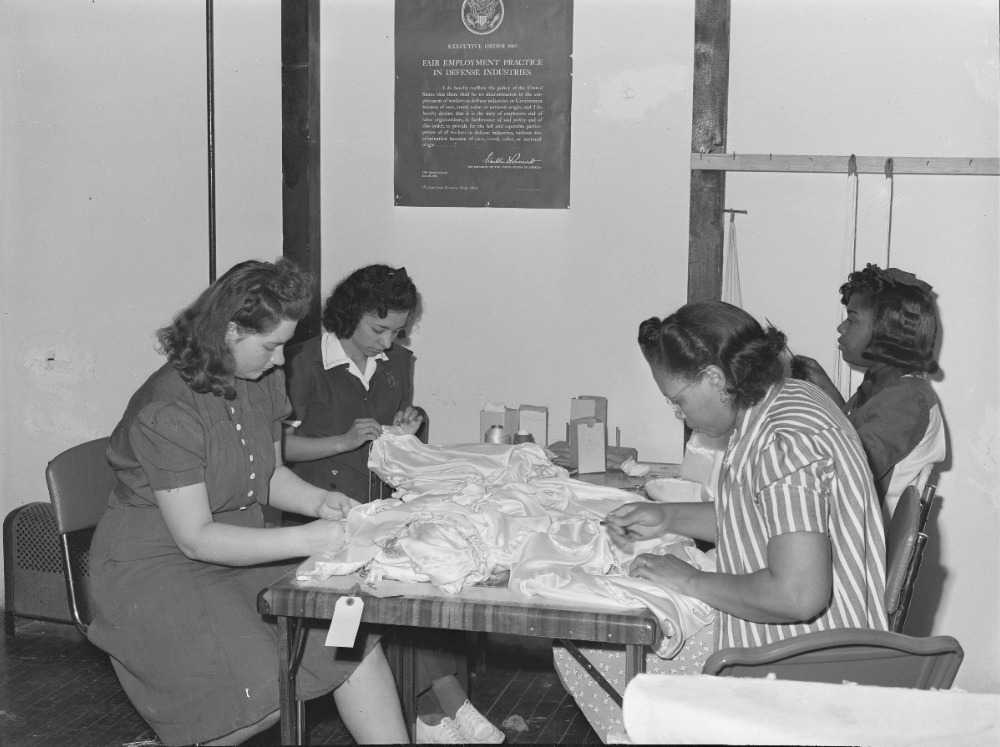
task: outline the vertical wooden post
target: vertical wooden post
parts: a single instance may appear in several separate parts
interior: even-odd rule
[[[320,120],[320,0],[281,0],[282,169],[283,227],[283,255],[294,260],[304,269],[312,273],[314,297],[309,313],[298,326],[295,339],[300,340],[316,335],[320,330],[321,285]]]
[[[695,9],[692,133],[692,153],[725,152],[727,130],[730,20],[730,0],[696,0]],[[725,188],[726,172],[691,171],[688,272],[688,301],[719,299],[721,295],[723,265]]]

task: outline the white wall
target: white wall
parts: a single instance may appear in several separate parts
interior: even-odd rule
[[[323,4],[324,96],[324,287],[359,264],[380,260],[407,264],[427,298],[427,315],[414,338],[419,398],[432,412],[435,441],[477,438],[479,405],[486,399],[550,404],[556,428],[565,420],[571,394],[609,395],[611,420],[646,458],[676,457],[680,431],[652,385],[633,341],[638,321],[684,301],[693,3],[652,0],[576,0],[572,208],[566,212],[392,207],[392,3],[388,0],[329,0]],[[0,512],[45,497],[43,466],[59,450],[112,428],[133,388],[158,361],[151,334],[203,286],[207,277],[205,170],[204,3],[199,0],[6,0],[0,7],[0,417]],[[734,3],[730,143],[735,150],[912,155],[997,155],[996,3],[835,2]],[[944,507],[931,546],[947,573],[934,629],[956,635],[968,652],[957,685],[998,692],[997,609],[997,287],[997,179],[899,177],[896,188],[898,262],[931,279],[940,294],[946,329],[940,392],[953,437],[953,464],[940,481]],[[248,256],[272,257],[280,253],[280,110],[278,5],[275,1],[216,0],[219,270]],[[746,305],[788,329],[798,350],[832,358],[845,186],[838,177],[740,175],[730,177],[729,205],[752,211],[740,223]]]
[[[0,513],[47,497],[43,473],[47,460],[70,445],[110,432],[133,390],[163,359],[155,352],[153,333],[207,284],[208,275],[205,3],[200,0],[100,0],[8,0],[0,5],[0,261]],[[273,258],[281,254],[281,159],[279,5],[269,1],[215,0],[218,272],[245,257]]]
[[[392,205],[393,17],[391,0],[329,1],[323,5],[323,288],[361,264],[378,261],[407,265],[425,296],[427,310],[411,344],[418,357],[417,397],[430,411],[435,442],[475,440],[478,409],[485,400],[549,404],[557,439],[573,393],[609,395],[612,422],[645,458],[676,458],[679,432],[652,386],[634,341],[637,322],[683,303],[686,267],[693,3],[579,0],[575,4],[571,207],[569,211],[397,208]],[[996,4],[961,0],[943,8],[939,3],[803,2],[769,1],[733,5],[729,144],[737,152],[814,153],[874,155],[997,156]],[[997,332],[997,178],[897,177],[892,261],[930,279],[940,294],[945,332],[940,393],[952,435],[953,462],[940,481],[942,510],[919,588],[942,590],[939,612],[915,604],[913,627],[956,635],[968,651],[958,685],[977,690],[997,690],[997,588],[982,589],[981,568],[997,568],[998,337]],[[730,175],[727,204],[750,211],[738,224],[745,306],[788,331],[794,351],[814,355],[830,368],[836,364],[835,327],[841,315],[836,289],[845,277],[846,176]],[[861,260],[885,261],[870,204],[881,180],[867,177],[862,182]],[[636,34],[637,28],[657,28],[657,34]]]
[[[729,150],[738,153],[796,153],[904,156],[998,156],[998,4],[984,0],[957,0],[945,6],[937,2],[805,2],[772,0],[732,5]],[[950,433],[950,460],[939,480],[939,506],[907,629],[955,635],[967,651],[957,684],[971,689],[996,691],[1000,686],[997,626],[1000,513],[1000,379],[1000,317],[998,307],[1000,179],[994,177],[896,176],[894,183],[891,263],[917,273],[936,288],[943,320],[942,379],[936,386]],[[846,250],[847,176],[739,174],[728,177],[727,205],[750,211],[738,219],[738,243],[743,269],[744,306],[760,317],[768,317],[789,333],[791,349],[818,357],[830,371],[837,358],[835,327],[840,318],[838,287]],[[858,261],[885,264],[885,222],[877,208],[883,176],[862,176]]]
[[[416,398],[430,412],[432,440],[443,443],[480,440],[478,412],[486,401],[547,405],[550,409],[550,440],[563,439],[572,395],[599,394],[609,398],[609,431],[620,426],[623,444],[638,447],[641,459],[678,459],[682,432],[654,386],[635,341],[640,320],[676,308],[685,299],[686,278],[693,4],[633,0],[575,3],[571,208],[567,211],[470,208],[395,208],[393,202],[394,13],[392,0],[325,3],[322,7],[323,286],[326,292],[348,271],[377,260],[406,266],[424,296],[425,312],[411,342],[417,357]],[[655,25],[658,34],[635,34],[635,30]]]

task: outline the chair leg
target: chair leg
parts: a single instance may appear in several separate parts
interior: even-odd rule
[[[16,620],[15,615],[11,612],[5,609],[4,614],[4,629],[7,637],[14,637],[16,629]]]
[[[467,632],[466,637],[466,680],[468,680],[470,673],[477,676],[485,674],[486,670],[487,637],[487,633],[483,632]],[[468,682],[462,684],[468,685]]]

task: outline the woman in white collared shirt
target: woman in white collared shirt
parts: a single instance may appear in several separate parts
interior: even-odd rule
[[[419,293],[405,269],[371,264],[354,272],[338,284],[324,306],[322,334],[289,351],[287,369],[289,395],[298,424],[285,435],[285,457],[299,476],[315,485],[337,490],[363,503],[383,496],[376,477],[370,475],[367,463],[370,442],[379,436],[383,426],[393,425],[426,440],[426,413],[413,406],[413,354],[395,341],[406,332],[419,305]],[[409,642],[417,647],[416,672],[418,723],[416,737],[418,742],[482,743],[502,741],[505,736],[472,707],[455,674],[465,667],[463,652],[449,650],[448,635],[411,632]]]
[[[370,442],[379,436],[384,425],[398,425],[415,435],[424,422],[424,415],[413,406],[413,354],[395,341],[406,332],[420,301],[418,291],[404,268],[395,269],[385,265],[370,265],[357,270],[338,284],[324,305],[322,334],[289,349],[287,366],[288,391],[297,425],[285,435],[285,457],[299,476],[314,485],[343,492],[362,503],[380,495],[371,495],[367,459]]]

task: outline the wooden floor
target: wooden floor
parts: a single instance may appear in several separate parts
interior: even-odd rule
[[[18,620],[15,638],[0,637],[0,745],[7,747],[70,745],[77,747],[145,747],[159,744],[153,732],[133,709],[116,678],[106,656],[79,635],[72,626],[31,620]],[[507,734],[507,743],[589,744],[600,743],[572,699],[564,691],[551,665],[551,647],[546,640],[489,636],[485,672],[472,678],[471,699],[474,705]],[[306,718],[308,745],[346,745],[355,743],[338,718],[331,698],[321,698],[308,704]],[[250,747],[266,747],[280,743],[280,733],[276,727],[246,743]]]

